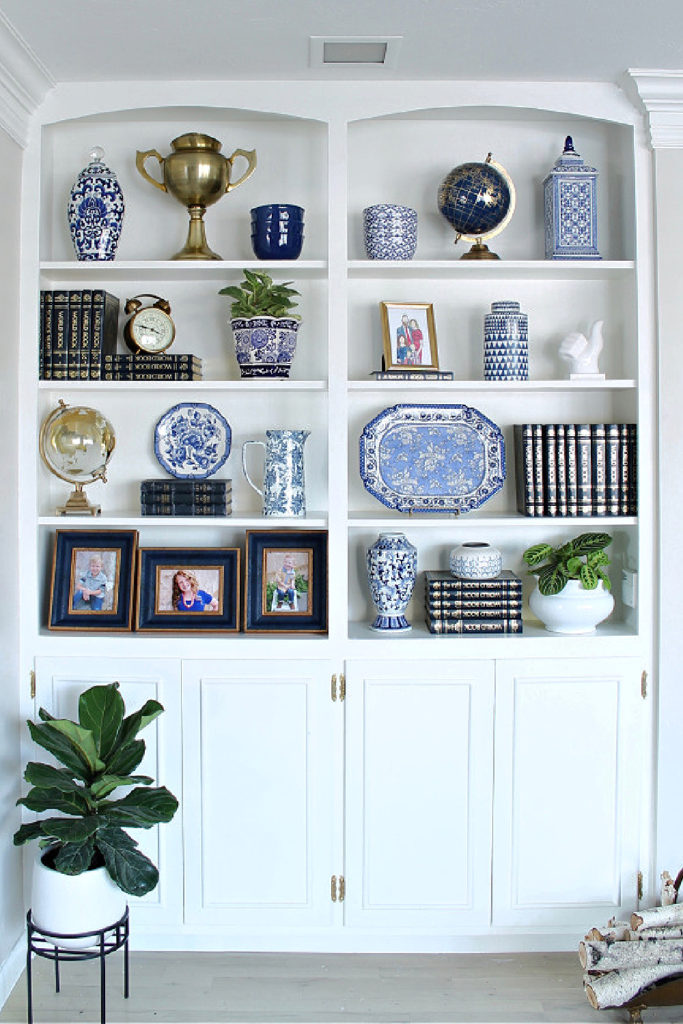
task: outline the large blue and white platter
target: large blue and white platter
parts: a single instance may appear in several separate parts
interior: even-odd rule
[[[477,509],[501,488],[505,479],[505,446],[501,429],[477,409],[463,404],[402,404],[386,408],[365,426],[360,437],[360,475],[366,489],[386,507],[402,512],[428,512],[461,513]]]
[[[174,477],[180,479],[202,479],[211,476],[224,464],[230,453],[231,445],[231,429],[227,421],[219,411],[209,404],[185,402],[175,405],[164,414],[156,424],[154,436],[154,450],[160,465]]]

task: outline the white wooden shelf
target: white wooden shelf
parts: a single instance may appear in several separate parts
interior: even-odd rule
[[[116,259],[109,261],[41,261],[39,266],[41,277],[44,283],[68,281],[80,281],[91,277],[111,280],[147,282],[160,281],[225,281],[228,275],[239,274],[244,269],[289,275],[295,268],[297,275],[315,276],[325,274],[328,262],[321,260],[284,260],[280,261],[236,260],[209,260],[125,261]]]
[[[103,380],[83,381],[66,381],[44,380],[38,383],[39,390],[80,392],[93,390],[100,391],[108,390],[116,392],[143,391],[183,391],[190,390],[194,392],[235,392],[245,396],[250,392],[323,392],[327,390],[327,382],[323,380],[302,380],[288,379],[209,380],[205,379],[198,381],[107,381]]]
[[[348,382],[348,391],[353,392],[381,392],[397,390],[426,390],[438,392],[461,391],[503,394],[556,391],[562,392],[609,391],[633,390],[637,388],[637,383],[634,379],[572,380],[562,380],[492,381],[477,380],[429,381],[400,380],[378,381],[353,380]]]
[[[449,260],[350,260],[348,266],[350,277],[364,277],[368,278],[388,276],[397,277],[461,277],[465,280],[476,278],[513,279],[524,279],[541,278],[555,280],[575,280],[611,278],[630,274],[635,268],[635,260],[565,260],[463,260],[456,256]]]
[[[532,517],[506,512],[495,513],[440,514],[420,513],[415,514],[396,512],[385,509],[371,512],[355,512],[350,515],[348,521],[349,529],[379,529],[385,526],[393,530],[400,524],[407,529],[421,529],[450,528],[480,530],[485,527],[502,528],[527,528],[531,525],[541,523],[549,527],[562,526],[585,529],[605,528],[616,525],[625,526],[637,525],[637,517],[596,517]]]
[[[265,529],[296,528],[304,530],[311,528],[326,528],[328,521],[327,514],[323,512],[312,512],[303,517],[265,517],[256,515],[204,516],[181,517],[177,516],[141,516],[138,510],[114,514],[108,513],[92,516],[66,516],[48,515],[39,517],[38,524],[45,527],[74,528],[87,528],[110,527],[120,529],[125,527],[136,528],[162,525],[170,530],[184,529],[189,526],[209,528],[219,526],[241,529]]]

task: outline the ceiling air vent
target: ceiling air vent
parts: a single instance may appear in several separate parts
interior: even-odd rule
[[[395,67],[402,36],[396,37],[310,37],[310,46],[311,66],[317,67],[362,66]]]

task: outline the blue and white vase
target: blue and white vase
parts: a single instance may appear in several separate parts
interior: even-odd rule
[[[594,167],[588,166],[574,148],[572,137],[566,136],[563,152],[544,181],[545,259],[601,259],[597,244],[597,186],[598,172]]]
[[[370,628],[382,632],[403,632],[412,629],[404,614],[412,595],[416,580],[417,570],[417,550],[402,533],[381,533],[377,541],[368,549],[366,560],[370,592],[378,614]]]
[[[491,312],[484,316],[484,379],[498,381],[527,380],[529,367],[528,346],[528,316],[521,312],[519,301],[498,301],[491,304]]]
[[[308,430],[296,429],[266,430],[266,442],[254,440],[244,442],[242,450],[243,471],[248,482],[263,499],[263,515],[268,516],[287,516],[300,517],[306,515],[304,460],[304,444],[310,433]],[[259,488],[250,477],[246,461],[248,445],[257,445],[263,448],[265,457],[263,489]]]
[[[268,378],[285,379],[289,377],[297,342],[297,334],[301,321],[293,318],[277,318],[269,316],[248,318],[234,318],[230,320],[235,342],[235,351],[242,378]]]
[[[364,242],[368,259],[399,260],[411,260],[415,254],[417,243],[417,212],[412,208],[395,204],[378,204],[363,209]]]
[[[502,554],[497,548],[485,542],[464,542],[450,552],[449,561],[450,570],[453,576],[461,579],[474,580],[482,580],[491,579],[499,575],[502,569]]]
[[[104,149],[96,147],[90,152],[90,162],[80,173],[71,190],[67,211],[69,227],[77,258],[81,261],[105,261],[114,260],[121,233],[125,209],[124,197],[115,173],[103,163]]]

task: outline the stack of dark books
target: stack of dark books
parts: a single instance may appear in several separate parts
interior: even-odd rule
[[[522,580],[509,570],[504,570],[495,578],[483,580],[458,579],[449,571],[425,571],[425,597],[426,623],[431,633],[444,635],[451,634],[467,635],[488,634],[519,634],[523,633],[522,616]]]
[[[224,479],[206,479],[198,480],[176,479],[151,479],[142,481],[140,486],[141,500],[141,514],[151,516],[228,516],[232,514],[232,481]]]
[[[527,516],[578,517],[637,516],[637,426],[633,423],[519,424],[514,426],[517,510]]]
[[[40,328],[39,379],[69,381],[102,379],[103,356],[115,352],[118,332],[119,298],[101,289],[82,289],[78,290],[41,290],[40,295]]]
[[[119,380],[134,381],[167,380],[177,381],[188,380],[194,381],[202,379],[202,360],[193,354],[174,354],[165,352],[158,354],[108,354],[104,356],[102,379],[115,381]]]

